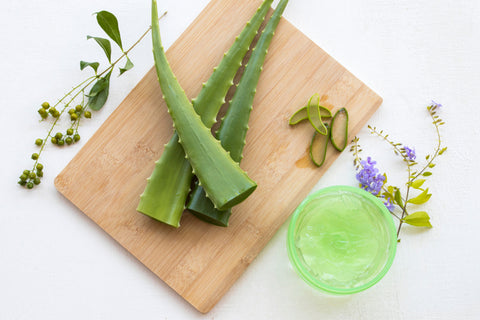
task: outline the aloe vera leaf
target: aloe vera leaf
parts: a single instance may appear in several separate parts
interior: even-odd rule
[[[344,150],[347,144],[348,136],[348,111],[344,108],[342,108],[337,111],[332,119],[330,135],[330,139],[334,148],[341,152]]]
[[[328,132],[327,128],[324,126],[321,115],[319,109],[319,105],[320,99],[318,94],[314,94],[309,100],[307,107],[308,120],[316,131],[321,134],[326,135]]]
[[[159,83],[171,117],[186,155],[189,160],[193,170],[212,202],[221,210],[227,209],[243,201],[256,189],[256,185],[222,147],[219,141],[214,138],[209,129],[203,123],[200,117],[195,111],[190,101],[181,87],[171,69],[161,42],[156,0],[152,0],[152,38],[154,59]]]
[[[137,211],[144,213],[155,219],[175,227],[179,227],[182,213],[184,209],[185,196],[182,203],[177,197],[173,197],[169,194],[165,192],[161,192],[167,182],[176,182],[176,186],[182,187],[184,189],[175,189],[179,196],[185,195],[189,192],[191,179],[192,176],[190,163],[186,161],[182,146],[178,142],[178,136],[176,132],[173,137],[165,147],[162,157],[156,161],[154,170],[152,174],[147,180],[147,186],[141,196]],[[168,167],[171,163],[177,163],[183,170],[162,170],[163,167]]]
[[[325,160],[326,156],[329,137],[328,135],[319,134],[317,131],[314,131],[309,150],[309,155],[312,161],[315,165],[319,167],[322,166]]]
[[[162,165],[156,165],[152,174],[147,183],[144,193],[136,210],[161,221],[168,221],[177,220],[174,224],[178,226],[183,211],[193,175],[189,161],[185,157],[184,149],[180,148],[166,148],[161,156],[170,159],[177,159],[172,161],[164,161]],[[214,121],[211,115],[216,115],[224,102],[224,99],[243,58],[247,51],[267,13],[273,0],[265,0],[234,42],[202,89],[198,97],[192,101],[196,112],[202,117],[203,112],[207,115],[202,118],[207,127],[211,127]],[[149,197],[158,197],[164,199],[170,199],[170,201],[157,205],[147,205],[147,202],[155,203]],[[166,176],[186,177],[185,179],[167,180],[159,178]],[[169,143],[178,143],[178,136],[175,132]]]
[[[263,66],[267,52],[277,26],[289,0],[281,0],[267,24],[258,41],[254,49],[243,74],[225,115],[217,132],[217,137],[221,142],[225,150],[229,151],[232,158],[235,162],[240,162],[243,156],[242,154],[245,143],[246,134],[248,129],[248,122],[258,82]],[[231,210],[223,213],[213,207],[208,198],[202,195],[204,192],[201,186],[197,185],[192,192],[187,208],[197,216],[206,221],[212,222],[218,225],[224,225],[230,216]]]
[[[298,110],[290,117],[289,121],[289,125],[294,125],[299,123],[305,120],[308,120],[307,106],[304,106]],[[327,108],[323,106],[320,105],[318,106],[321,118],[324,119],[331,118],[332,116],[331,111]]]

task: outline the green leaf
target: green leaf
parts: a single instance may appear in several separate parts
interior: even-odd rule
[[[432,174],[431,172],[424,172],[422,175],[426,177],[429,176],[433,175]]]
[[[109,84],[109,82],[104,78],[100,78],[92,87],[90,91],[86,96],[90,98],[92,98],[96,96],[106,88]]]
[[[105,104],[107,100],[109,92],[109,83],[111,74],[111,70],[105,77],[99,79],[94,85],[91,90],[89,94],[89,99],[88,104],[91,109],[97,111],[101,109]]]
[[[417,226],[422,226],[431,228],[432,226],[430,222],[430,218],[426,211],[419,211],[411,214],[407,216],[403,219],[404,222],[410,225]]]
[[[394,198],[396,203],[401,207],[403,208],[403,203],[400,192],[400,189],[396,188],[395,193],[395,198]]]
[[[428,194],[428,188],[427,188],[420,194],[417,197],[410,199],[407,201],[408,203],[417,204],[417,205],[425,203],[430,199],[431,195],[432,194]]]
[[[127,60],[125,66],[123,68],[119,68],[120,72],[120,76],[121,75],[125,72],[131,69],[134,65],[128,57],[127,56]]]
[[[436,164],[432,163],[427,166],[430,168],[432,168],[436,166],[434,165]]]
[[[87,67],[89,66],[90,67],[97,73],[97,70],[99,66],[99,63],[97,62],[90,62],[80,61],[80,69],[83,70]]]
[[[87,36],[87,39],[94,39],[100,46],[104,51],[107,57],[109,62],[111,62],[111,45],[109,40],[104,38],[97,37]]]
[[[122,43],[119,29],[118,25],[118,21],[116,17],[111,13],[107,11],[101,11],[96,13],[96,17],[97,21],[100,26],[111,39],[116,43],[117,43],[120,48],[123,51]]]
[[[424,179],[418,179],[414,181],[409,185],[413,188],[416,189],[420,189],[423,184],[426,180]]]
[[[445,147],[441,149],[438,154],[441,155],[447,150],[447,147]]]

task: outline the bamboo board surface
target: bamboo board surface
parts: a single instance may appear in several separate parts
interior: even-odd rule
[[[322,105],[334,110],[345,106],[350,114],[349,133],[352,138],[381,104],[382,99],[288,22],[282,18],[269,50],[258,86],[250,121],[246,147],[241,165],[258,184],[257,190],[246,201],[234,208],[229,228],[216,227],[197,220],[187,212],[183,215],[180,228],[176,229],[162,224],[136,212],[136,207],[154,165],[172,134],[172,124],[157,81],[153,67],[59,175],[55,181],[56,189],[180,295],[201,312],[208,312],[234,283],[313,187],[339,154],[330,148],[324,165],[320,168],[313,167],[306,152],[313,132],[309,124],[300,124],[293,128],[289,127],[288,120],[291,114],[306,103],[311,95],[316,92],[322,97]],[[167,55],[173,70],[189,97],[195,97],[235,38],[260,4],[262,0],[244,0],[240,6],[233,0],[212,0],[197,18],[168,50]],[[161,32],[168,32],[168,27],[164,27]]]

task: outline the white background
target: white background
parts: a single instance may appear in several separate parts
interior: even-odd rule
[[[15,184],[22,170],[31,166],[30,154],[35,151],[34,139],[45,135],[47,126],[38,122],[37,106],[45,100],[54,101],[87,74],[79,72],[78,61],[98,59],[104,55],[85,35],[103,35],[91,13],[105,9],[114,12],[119,19],[124,43],[131,44],[149,25],[150,1],[83,0],[75,1],[2,0],[0,7],[0,128],[1,132],[0,233],[0,319],[368,319],[480,319],[480,278],[478,181],[480,102],[480,3],[476,0],[345,0],[335,1],[291,0],[284,16],[384,98],[384,103],[368,123],[387,130],[393,139],[415,147],[420,158],[433,149],[436,137],[424,107],[433,99],[443,104],[441,115],[447,124],[442,131],[443,139],[449,150],[440,158],[428,185],[434,197],[422,208],[430,213],[434,229],[426,230],[405,226],[393,266],[382,281],[365,292],[347,297],[330,297],[314,291],[297,277],[288,262],[285,243],[287,223],[283,226],[242,276],[209,314],[201,315],[58,193],[53,186],[53,179],[152,66],[151,46],[149,37],[131,53],[135,68],[120,78],[113,77],[111,94],[105,107],[81,126],[82,142],[63,151],[49,145],[43,157],[46,175],[39,187],[31,193]],[[167,48],[186,28],[206,5],[208,0],[162,0],[159,4],[160,10],[168,10],[168,16],[161,23],[163,42]],[[393,184],[404,184],[406,174],[401,162],[384,143],[374,137],[364,128],[359,135],[365,152],[378,160],[380,169],[388,173]],[[337,184],[356,185],[351,153],[344,152],[319,182],[316,188]]]

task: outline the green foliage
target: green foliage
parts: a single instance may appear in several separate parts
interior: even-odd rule
[[[109,40],[104,38],[99,37],[87,36],[87,39],[94,39],[99,45],[103,50],[109,62],[111,63],[111,45]]]
[[[126,63],[124,67],[123,68],[119,68],[120,72],[120,75],[134,67],[134,65],[131,60],[127,57],[126,58]]]
[[[98,79],[91,89],[88,95],[89,99],[88,104],[91,110],[97,111],[101,109],[105,104],[107,100],[109,92],[110,78],[112,71],[111,69],[107,74],[107,75]]]
[[[392,140],[389,137],[383,130],[379,130],[375,127],[369,126],[371,133],[379,137],[390,145],[395,155],[400,156],[406,165],[408,176],[404,189],[391,185],[387,184],[386,174],[384,174],[385,178],[382,188],[382,192],[377,195],[387,201],[385,204],[389,209],[394,217],[399,220],[397,235],[399,234],[403,223],[418,227],[432,227],[429,215],[424,211],[419,211],[409,214],[412,206],[423,205],[429,201],[432,195],[429,191],[429,188],[424,188],[427,178],[432,175],[431,169],[437,165],[433,162],[448,149],[442,145],[440,131],[440,127],[446,123],[438,116],[437,112],[440,105],[434,103],[426,108],[427,109],[437,134],[437,143],[433,153],[425,156],[425,163],[420,169],[416,159],[415,151],[403,144]],[[354,137],[350,150],[353,154],[354,158],[354,165],[357,171],[362,168],[362,160],[360,156],[362,150],[359,144],[359,137]]]
[[[430,218],[426,211],[418,211],[408,215],[404,218],[403,217],[402,221],[410,225],[414,226],[423,227],[427,227],[431,228],[432,226],[430,222]]]
[[[118,25],[118,21],[116,17],[111,13],[107,11],[101,11],[96,13],[97,22],[100,26],[105,32],[120,48],[123,52],[122,42]]]
[[[79,141],[81,137],[78,131],[81,120],[86,118],[88,119],[92,117],[92,113],[85,109],[99,110],[104,106],[107,100],[109,92],[111,75],[113,70],[121,60],[126,60],[125,66],[120,68],[120,75],[132,68],[133,64],[127,55],[147,34],[151,28],[148,28],[146,32],[126,51],[123,50],[117,19],[113,14],[106,11],[101,11],[96,13],[97,22],[104,31],[120,48],[122,53],[116,60],[112,62],[112,48],[109,40],[104,38],[99,37],[87,36],[87,39],[94,39],[104,52],[108,60],[109,64],[103,71],[99,72],[100,63],[96,62],[92,62],[80,61],[80,70],[85,70],[88,66],[94,73],[79,84],[75,86],[60,98],[51,106],[49,102],[43,102],[37,111],[43,121],[51,120],[51,125],[44,139],[39,138],[34,141],[39,150],[30,157],[35,161],[31,170],[25,170],[20,176],[18,184],[31,190],[36,185],[40,184],[40,178],[43,177],[43,170],[44,166],[38,162],[48,142],[59,147],[71,145]],[[70,126],[66,129],[65,134],[58,132],[54,133],[54,129],[58,126],[63,115],[70,118]]]
[[[99,63],[97,62],[90,62],[80,61],[80,69],[83,70],[87,67],[91,67],[95,72],[96,75],[99,65]]]

